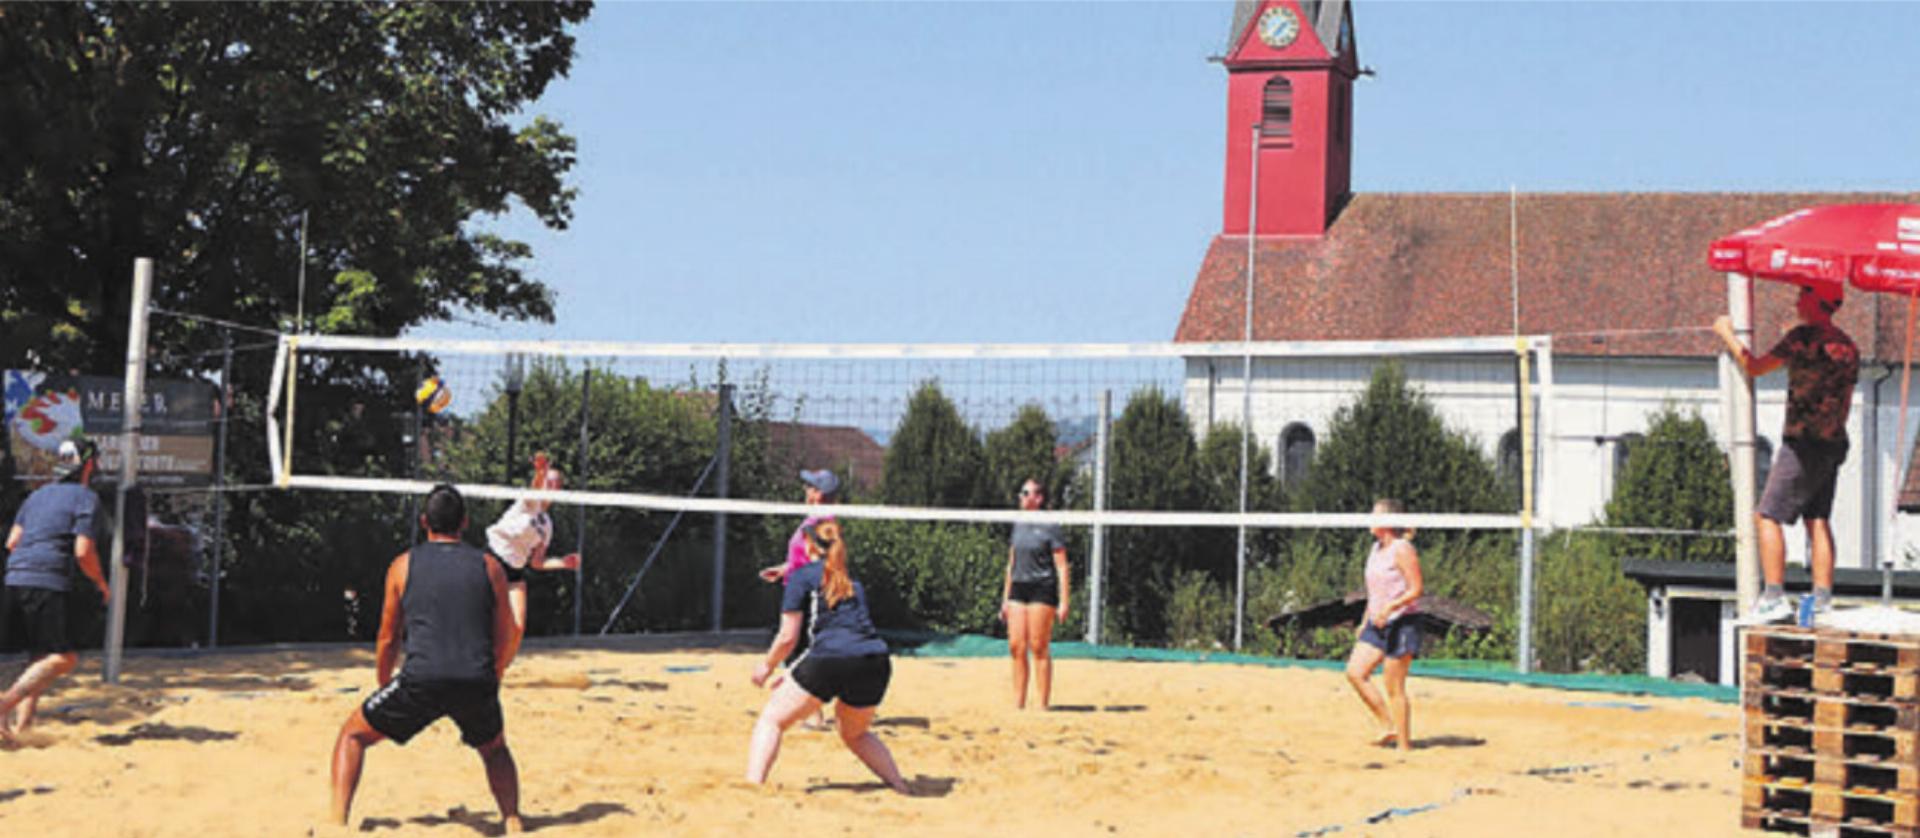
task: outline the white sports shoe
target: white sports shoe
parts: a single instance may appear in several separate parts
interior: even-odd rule
[[[1762,596],[1748,613],[1737,620],[1735,624],[1744,626],[1763,625],[1793,620],[1796,615],[1796,607],[1786,596]]]

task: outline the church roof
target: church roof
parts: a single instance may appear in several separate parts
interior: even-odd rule
[[[1509,210],[1517,216],[1519,332],[1555,336],[1555,354],[1703,357],[1718,351],[1708,326],[1727,309],[1725,278],[1706,266],[1707,245],[1717,237],[1804,206],[1841,203],[1920,202],[1920,194],[1809,193],[1554,193],[1510,195],[1498,193],[1370,193],[1355,196],[1322,238],[1261,240],[1257,247],[1253,339],[1265,341],[1378,340],[1506,335],[1515,331]],[[1174,337],[1179,342],[1237,341],[1243,337],[1246,237],[1216,237],[1210,245]],[[1859,343],[1865,359],[1898,362],[1902,352],[1904,306],[1900,299],[1853,290],[1836,321]],[[1757,334],[1763,349],[1793,321],[1793,289],[1778,283],[1759,281],[1755,301]]]

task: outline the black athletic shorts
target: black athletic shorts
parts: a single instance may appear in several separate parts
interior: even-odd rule
[[[472,747],[485,745],[501,735],[504,727],[503,713],[498,698],[498,684],[493,682],[414,681],[399,675],[366,699],[361,708],[362,714],[374,730],[403,745],[415,735],[442,717],[451,717],[461,732],[462,742]]]
[[[1057,580],[1047,580],[1022,582],[1016,581],[1012,583],[1009,602],[1031,605],[1042,605],[1057,608],[1059,604],[1058,587]]]
[[[886,653],[853,657],[821,657],[813,654],[806,657],[791,671],[794,681],[807,692],[824,703],[836,700],[849,707],[862,708],[877,706],[885,695],[891,676],[890,658]]]
[[[30,658],[37,659],[51,655],[75,651],[80,628],[75,622],[83,610],[70,603],[71,592],[39,588],[7,586],[0,595],[0,648],[13,648],[26,651]]]
[[[486,554],[500,564],[505,574],[506,580],[510,583],[524,583],[527,578],[527,569],[523,567],[517,568],[511,565],[503,558],[489,550]]]
[[[1845,441],[1828,441],[1787,439],[1778,451],[1757,509],[1760,515],[1784,525],[1792,525],[1802,518],[1828,520],[1833,505],[1838,473],[1848,454],[1849,444]]]

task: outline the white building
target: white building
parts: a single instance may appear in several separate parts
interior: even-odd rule
[[[1412,347],[1476,337],[1543,335],[1552,343],[1551,399],[1540,404],[1540,509],[1549,526],[1590,524],[1603,508],[1626,452],[1664,403],[1698,411],[1726,444],[1718,343],[1707,327],[1727,309],[1727,280],[1707,267],[1707,245],[1722,235],[1805,206],[1832,203],[1920,201],[1920,195],[1659,193],[1531,194],[1351,194],[1352,85],[1359,72],[1352,7],[1342,0],[1239,2],[1222,61],[1229,74],[1223,224],[1203,260],[1175,338],[1197,346],[1188,360],[1184,401],[1195,420],[1240,421],[1243,378],[1238,350],[1217,346],[1246,337],[1249,229],[1256,251],[1250,338],[1266,342],[1352,341]],[[1849,428],[1854,447],[1840,477],[1833,522],[1840,566],[1869,568],[1889,543],[1912,544],[1887,524],[1899,478],[1896,458],[1902,301],[1855,293],[1836,319],[1862,349],[1863,367]],[[1364,390],[1377,357],[1256,357],[1251,425],[1284,472],[1302,467],[1336,411]],[[1517,399],[1514,355],[1509,351],[1458,356],[1408,355],[1403,367],[1452,426],[1472,433],[1503,465],[1516,455]],[[1793,323],[1793,288],[1763,282],[1755,294],[1757,350],[1763,352]],[[1761,460],[1770,460],[1783,421],[1785,372],[1760,380],[1757,394]],[[1796,527],[1788,533],[1790,560],[1803,560],[1804,540]]]

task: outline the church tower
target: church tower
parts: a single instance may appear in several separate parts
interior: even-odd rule
[[[1349,0],[1243,0],[1237,3],[1223,62],[1228,72],[1228,95],[1223,235],[1247,235],[1250,200],[1258,194],[1257,236],[1322,237],[1351,194],[1352,89],[1359,72]],[[1261,129],[1256,146],[1254,127]]]

